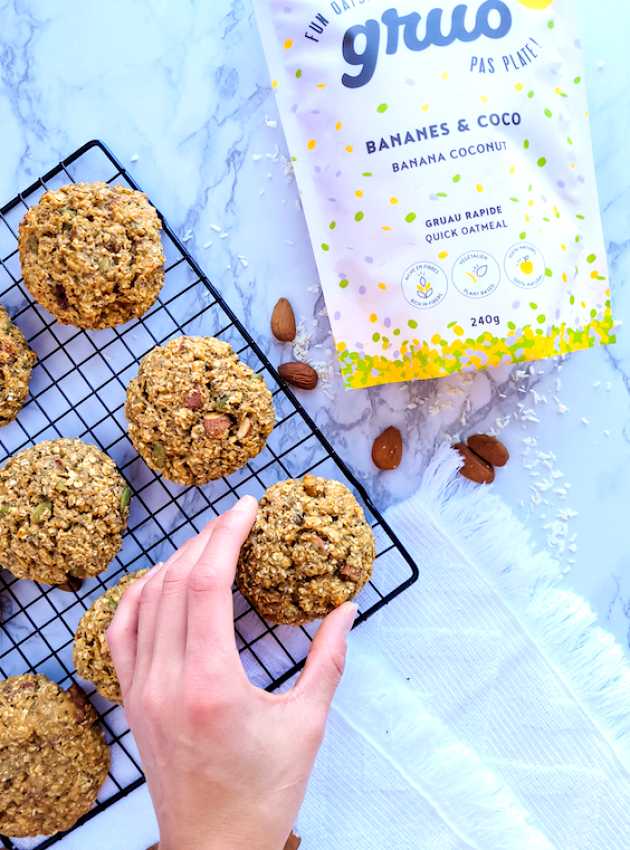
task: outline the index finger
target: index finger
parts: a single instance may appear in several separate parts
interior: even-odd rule
[[[258,503],[252,496],[246,496],[218,520],[213,534],[188,578],[188,622],[186,648],[186,662],[193,673],[205,673],[225,666],[232,667],[236,663],[242,672],[235,643],[233,619],[232,587],[240,550],[248,535],[256,518]]]

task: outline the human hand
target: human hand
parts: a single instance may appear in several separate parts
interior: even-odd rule
[[[160,850],[282,850],[295,820],[323,734],[330,704],[344,669],[347,636],[356,615],[356,606],[347,602],[328,616],[315,637],[304,672],[293,689],[285,694],[270,694],[249,684],[238,656],[233,627],[232,585],[239,553],[256,517],[257,502],[247,496],[182,547],[168,560],[126,590],[107,635],[121,686],[125,709],[139,748],[160,829]]]

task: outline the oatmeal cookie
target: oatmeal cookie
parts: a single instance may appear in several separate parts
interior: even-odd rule
[[[25,402],[28,392],[30,376],[37,359],[35,354],[29,347],[20,329],[15,326],[4,308],[0,307],[0,425],[4,425],[13,420]]]
[[[170,480],[182,484],[203,484],[235,471],[262,450],[273,427],[275,419],[272,397],[263,380],[241,361],[228,343],[209,337],[190,337],[182,336],[154,349],[143,358],[137,375],[128,386],[126,408],[130,439],[147,464]]]
[[[272,485],[261,499],[255,524],[241,552],[237,574],[237,583],[240,591],[262,616],[275,623],[299,625],[324,616],[356,594],[370,578],[375,554],[374,536],[361,508],[349,490],[339,482],[309,475],[300,480],[288,480]]]
[[[19,251],[24,282],[35,298],[61,322],[85,328],[102,328],[115,326],[145,313],[158,296],[164,277],[164,258],[160,236],[161,225],[158,215],[142,192],[98,182],[71,184],[44,194],[36,206],[27,212],[19,227]]]
[[[143,569],[132,574],[126,575],[116,584],[99,597],[81,619],[76,632],[74,647],[74,665],[79,676],[93,683],[102,695],[113,702],[122,703],[122,698],[118,678],[112,660],[106,637],[106,632],[113,619],[117,607],[127,587],[132,583],[146,574],[149,570]]]
[[[127,522],[131,492],[111,459],[97,448],[76,439],[60,439],[40,443],[17,454],[0,469],[0,564],[19,578],[28,578],[51,584],[63,584],[70,575],[81,578],[97,574],[106,568],[119,549]]]
[[[49,835],[70,828],[93,804],[109,769],[110,755],[102,734],[95,725],[97,720],[95,711],[75,684],[66,692],[44,676],[28,674],[10,677],[0,683],[0,833],[14,837]]]

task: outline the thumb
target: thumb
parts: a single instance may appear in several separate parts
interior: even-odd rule
[[[348,602],[336,609],[324,620],[313,641],[304,670],[296,686],[297,694],[327,711],[342,677],[345,664],[348,634],[355,620],[358,608],[354,603]]]

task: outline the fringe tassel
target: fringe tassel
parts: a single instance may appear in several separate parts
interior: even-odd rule
[[[459,548],[462,556],[490,580],[522,621],[560,677],[570,689],[594,724],[602,733],[626,767],[630,769],[630,667],[622,649],[610,634],[597,625],[597,617],[587,602],[574,593],[558,586],[561,576],[560,565],[547,553],[536,550],[529,531],[504,502],[490,490],[471,485],[456,474],[462,460],[457,453],[446,444],[438,450],[425,472],[416,503],[421,505],[434,530]],[[412,521],[402,505],[391,508],[387,515],[393,525]]]

